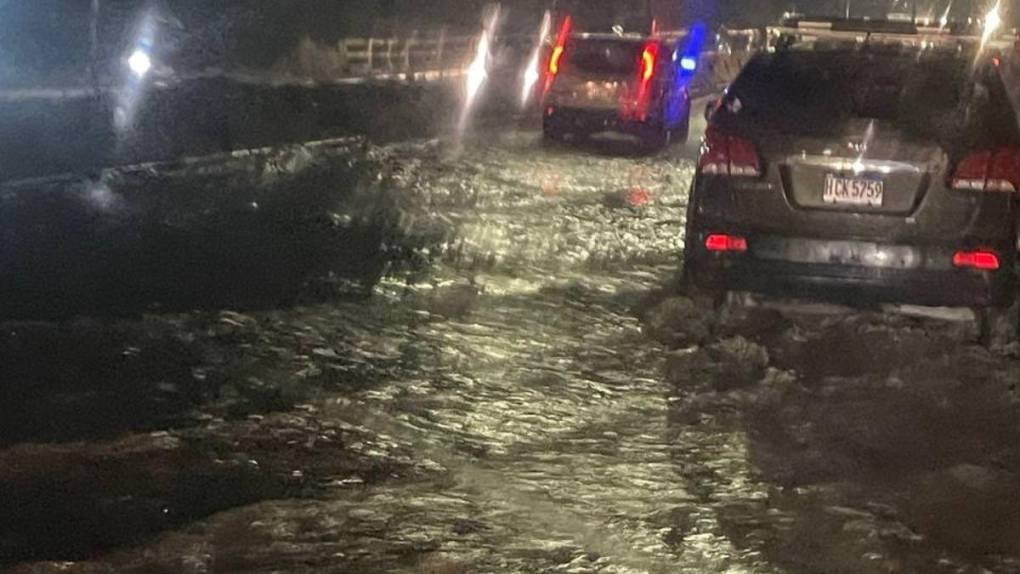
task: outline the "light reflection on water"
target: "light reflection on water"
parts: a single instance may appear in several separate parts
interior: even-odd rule
[[[717,506],[764,496],[751,476],[741,435],[678,427],[669,415],[672,389],[661,377],[664,351],[644,337],[630,307],[637,296],[669,278],[671,267],[646,268],[647,275],[628,280],[588,273],[560,276],[565,285],[538,291],[513,289],[520,282],[488,274],[483,291],[458,320],[429,316],[405,329],[380,329],[365,350],[388,368],[382,384],[322,407],[320,417],[356,421],[376,434],[410,447],[417,459],[443,471],[432,480],[410,484],[386,484],[312,508],[304,503],[276,504],[273,519],[284,523],[343,515],[343,556],[361,568],[397,571],[406,552],[433,548],[476,571],[747,572],[764,572],[753,550],[734,548],[717,520]],[[440,294],[391,282],[380,287],[379,306],[345,311],[359,317],[393,318],[392,305],[429,309]],[[713,479],[692,492],[685,468],[710,467]],[[333,325],[344,323],[339,315],[324,320]],[[699,493],[706,488],[715,493],[709,500]],[[369,321],[358,326],[374,332]]]
[[[354,562],[383,569],[395,567],[410,544],[433,548],[477,571],[732,572],[763,571],[753,550],[736,550],[717,522],[714,508],[730,499],[753,500],[763,495],[749,473],[742,436],[673,428],[669,415],[671,387],[662,380],[664,350],[644,336],[633,307],[650,291],[667,283],[675,271],[685,191],[692,166],[687,162],[546,153],[529,141],[510,138],[503,146],[480,146],[455,161],[458,165],[407,178],[415,192],[431,198],[432,215],[457,222],[443,262],[438,264],[429,283],[414,287],[394,278],[380,285],[369,316],[377,315],[380,329],[362,325],[375,352],[394,356],[399,366],[382,376],[382,383],[338,403],[332,416],[359,419],[365,426],[411,446],[417,456],[447,470],[436,481],[375,487],[342,505],[366,524],[386,524],[378,539],[351,543],[344,556],[365,555]],[[715,463],[714,501],[690,493],[682,467]],[[650,206],[638,211],[606,201],[632,188],[636,177],[656,195]],[[416,310],[406,329],[385,329],[382,324],[409,307]],[[544,182],[557,179],[557,192],[550,195]],[[690,527],[678,532],[678,513]],[[365,308],[348,311],[365,321]]]
[[[261,464],[269,468],[277,456],[295,472],[317,480],[308,498],[267,501],[228,510],[109,559],[116,567],[181,572],[775,572],[777,560],[811,571],[967,571],[936,545],[928,545],[890,505],[900,474],[872,493],[857,449],[902,460],[897,450],[941,441],[903,413],[923,418],[947,411],[939,394],[960,387],[952,369],[983,379],[1017,380],[991,357],[967,351],[945,360],[960,367],[942,368],[928,356],[943,355],[940,339],[911,324],[881,318],[833,319],[823,328],[773,321],[773,343],[753,344],[727,334],[696,349],[672,352],[653,342],[639,318],[651,293],[668,288],[677,270],[691,162],[678,151],[656,158],[542,147],[533,133],[501,135],[467,141],[463,153],[450,158],[440,144],[407,144],[374,151],[389,173],[380,179],[402,203],[401,237],[429,237],[416,252],[418,267],[394,268],[367,299],[259,313],[249,334],[258,350],[296,359],[273,366],[297,382],[317,376],[324,380],[290,418],[284,438],[307,455],[290,458],[264,449]],[[367,466],[328,465],[314,440],[324,426]],[[647,191],[647,206],[625,201],[635,187]],[[977,435],[984,440],[989,408],[981,407]],[[1012,411],[1001,411],[997,429],[1013,424]],[[984,385],[985,401],[1000,403],[992,385]],[[914,563],[888,558],[903,547]],[[379,481],[391,468],[412,469]],[[980,385],[967,379],[968,397]],[[862,486],[844,474],[860,472]],[[787,481],[808,486],[786,490]]]
[[[542,145],[537,132],[492,132],[480,127],[453,146],[442,140],[366,148],[365,171],[382,167],[361,186],[325,167],[349,162],[355,142],[331,140],[267,155],[255,178],[268,188],[339,190],[335,226],[371,229],[369,245],[390,230],[390,271],[369,298],[261,312],[152,317],[173,336],[134,339],[125,354],[124,387],[110,402],[127,411],[133,392],[184,409],[187,428],[128,437],[135,458],[165,485],[149,491],[145,471],[120,480],[119,440],[67,446],[27,445],[11,456],[108,464],[74,463],[118,488],[94,488],[68,473],[50,473],[90,492],[67,504],[85,514],[117,498],[101,529],[140,524],[163,535],[77,565],[43,564],[26,572],[773,572],[783,565],[800,572],[983,572],[953,551],[998,572],[1018,572],[1016,514],[1020,475],[1015,443],[1018,363],[948,339],[945,324],[927,331],[912,323],[873,315],[795,324],[782,316],[746,339],[720,331],[698,340],[688,299],[674,302],[673,344],[705,343],[698,348],[672,352],[651,341],[638,318],[649,294],[670,286],[678,266],[696,140],[653,158],[636,154],[633,140],[604,137],[572,147]],[[236,155],[229,166],[182,166],[159,180],[195,199],[160,208],[179,226],[246,159]],[[147,174],[122,174],[74,188],[90,213],[114,219],[131,210],[130,190],[148,189]],[[195,353],[174,383],[161,380],[165,362],[130,363],[155,349],[166,355]],[[90,533],[68,520],[63,529],[81,545]],[[142,98],[144,83],[132,79],[126,96]],[[52,518],[40,511],[34,532],[45,532]],[[244,210],[272,211],[269,202],[244,203]],[[58,413],[89,413],[70,400]],[[188,174],[210,169],[204,187]],[[40,417],[64,426],[71,417]],[[135,384],[138,371],[157,380]],[[704,120],[694,116],[692,130],[702,132]],[[43,496],[25,511],[48,506]],[[92,406],[113,393],[81,401]]]

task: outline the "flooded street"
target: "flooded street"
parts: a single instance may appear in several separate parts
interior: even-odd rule
[[[114,370],[128,398],[120,408],[169,413],[155,427],[129,423],[106,431],[96,422],[89,441],[62,442],[54,419],[4,444],[0,460],[0,511],[9,517],[0,532],[0,560],[13,573],[96,572],[572,572],[629,573],[912,572],[1020,572],[1019,350],[987,351],[972,343],[972,326],[870,311],[784,312],[763,308],[715,312],[679,294],[677,285],[688,187],[694,171],[695,142],[655,156],[633,155],[630,141],[602,141],[576,148],[544,145],[533,131],[475,134],[458,146],[446,141],[408,143],[372,150],[382,169],[377,181],[404,202],[400,226],[420,243],[390,265],[370,293],[277,310],[152,315],[139,320],[73,322],[61,332],[124,359]],[[62,409],[101,413],[121,391],[66,393]],[[52,408],[18,391],[8,391],[30,414]],[[43,326],[5,327],[6,349],[15,349],[20,328],[36,334]],[[30,380],[34,372],[11,368],[6,374]]]

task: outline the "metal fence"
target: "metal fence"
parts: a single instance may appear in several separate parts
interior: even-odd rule
[[[435,81],[459,76],[469,64],[478,43],[478,36],[450,35],[442,30],[416,33],[404,38],[388,37],[352,37],[333,42],[316,42],[306,37],[268,68],[231,68],[213,67],[200,70],[174,70],[174,62],[163,62],[151,84],[159,90],[191,81],[213,78],[221,78],[247,84],[274,85],[322,85],[360,83],[375,81]],[[0,88],[0,102],[29,101],[35,99],[58,100],[93,96],[98,92],[115,92],[131,81],[125,68],[120,74],[106,74],[98,86],[92,85],[83,77],[71,78],[66,85],[50,85],[43,87]],[[703,68],[694,82],[698,90],[713,89],[732,80],[752,53],[753,47],[747,46],[737,50],[717,49],[703,53]],[[500,75],[514,67],[521,68],[534,47],[535,38],[526,36],[503,36],[498,39],[492,50],[502,55]],[[747,31],[733,31],[729,34],[746,35]]]
[[[343,83],[354,80],[391,79],[431,79],[459,75],[474,55],[478,38],[471,36],[448,36],[441,31],[427,34],[415,34],[408,38],[346,38],[333,45],[317,44],[307,39],[268,73],[276,83],[292,81],[328,83],[332,82]],[[756,49],[755,45],[746,43],[739,49],[713,49],[702,54],[702,70],[694,82],[700,87],[710,88],[731,82]],[[500,37],[493,50],[502,54],[511,53],[510,58],[502,58],[502,66],[522,65],[533,49],[534,38],[521,36]],[[737,30],[728,33],[746,38],[748,31]],[[248,78],[258,77],[259,72],[251,71]]]

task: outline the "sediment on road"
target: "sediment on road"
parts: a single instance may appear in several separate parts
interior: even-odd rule
[[[813,572],[848,571],[934,571],[932,553],[943,553],[939,569],[965,568],[963,564],[979,565],[991,571],[1014,572],[1020,552],[1020,532],[1014,519],[1020,512],[1020,453],[1016,447],[1016,425],[1020,417],[1020,346],[990,351],[976,343],[975,325],[840,308],[820,314],[810,305],[786,305],[783,312],[764,306],[716,310],[683,296],[663,297],[643,313],[647,332],[672,350],[666,364],[666,377],[685,398],[676,415],[691,424],[717,419],[721,412],[748,437],[748,455],[759,479],[773,486],[769,505],[756,520],[783,520],[790,526],[761,546],[771,563]],[[755,540],[746,516],[726,526],[738,537]]]

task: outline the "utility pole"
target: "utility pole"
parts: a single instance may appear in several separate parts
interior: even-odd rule
[[[851,8],[852,0],[846,0],[845,5],[845,18],[850,20],[851,16]]]

